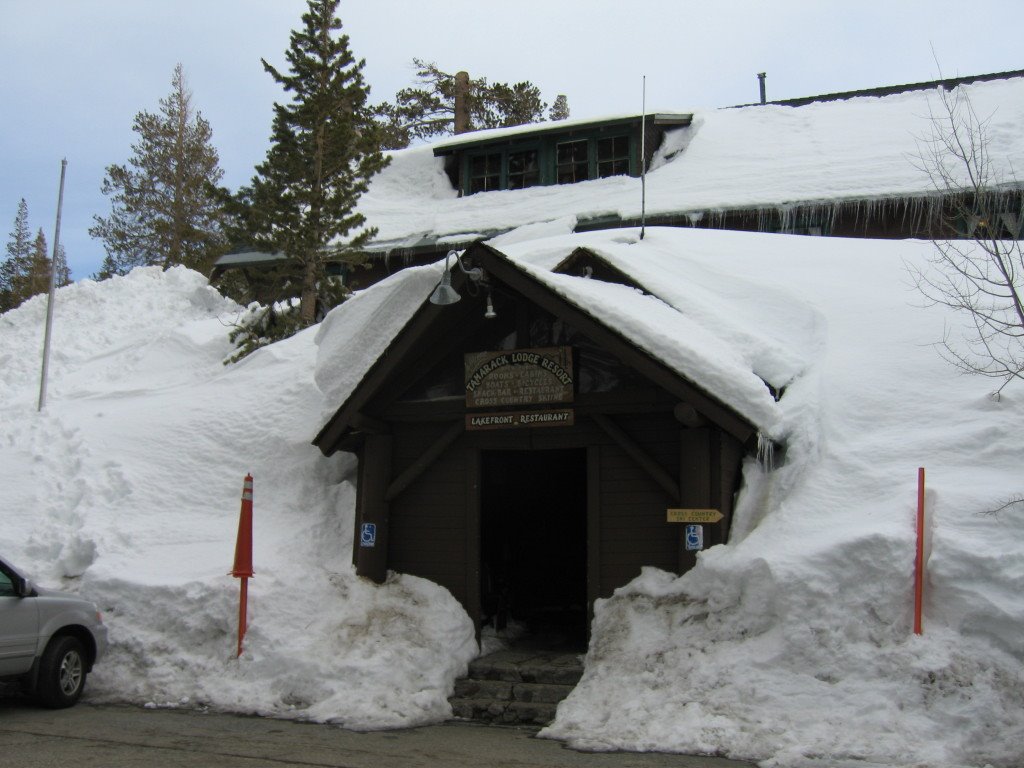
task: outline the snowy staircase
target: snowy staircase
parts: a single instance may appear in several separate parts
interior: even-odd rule
[[[455,693],[449,700],[456,718],[505,725],[548,725],[554,718],[557,704],[569,694],[582,676],[583,667],[580,655],[572,653],[514,650],[503,650],[477,659],[470,664],[468,677],[456,681]]]

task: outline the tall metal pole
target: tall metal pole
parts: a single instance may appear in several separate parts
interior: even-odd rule
[[[66,158],[61,160],[61,171],[57,212],[50,271],[50,279],[44,340],[42,367],[38,411],[42,410],[45,405],[52,326],[55,299],[56,279],[56,267],[59,248],[59,243],[63,198],[67,163]]]
[[[643,240],[645,233],[645,209],[646,187],[646,150],[645,146],[646,136],[646,77],[644,74],[642,82],[642,109],[641,132],[641,184],[642,190],[641,213],[641,224],[640,239]]]

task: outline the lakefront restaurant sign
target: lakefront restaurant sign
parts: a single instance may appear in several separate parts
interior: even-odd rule
[[[573,402],[574,392],[573,368],[571,347],[552,347],[466,354],[464,359],[465,373],[466,405],[470,408],[504,408]],[[467,429],[488,429],[527,426],[568,426],[573,424],[573,411],[570,407],[556,410],[467,414]]]

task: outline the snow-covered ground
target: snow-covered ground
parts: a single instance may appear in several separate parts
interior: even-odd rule
[[[231,350],[225,334],[240,310],[190,270],[149,268],[101,283],[84,281],[58,291],[48,404],[42,414],[35,412],[45,302],[40,296],[0,318],[0,397],[3,428],[0,459],[0,550],[44,584],[80,591],[98,601],[110,630],[112,649],[89,682],[90,698],[158,705],[204,705],[227,710],[336,721],[358,728],[392,727],[435,721],[451,714],[445,699],[452,680],[477,652],[471,620],[446,591],[417,577],[399,576],[379,588],[354,576],[350,565],[355,491],[352,460],[324,458],[309,442],[319,427],[326,406],[313,381],[315,328],[226,368],[221,362]],[[243,480],[248,471],[255,477],[255,578],[250,581],[250,625],[244,657],[234,660],[239,583],[230,576]]]
[[[1011,385],[998,403],[987,397],[991,382],[957,375],[930,346],[962,321],[920,305],[905,276],[906,264],[924,264],[932,245],[685,230],[650,230],[642,244],[625,231],[531,241],[509,236],[498,246],[535,272],[581,243],[622,264],[677,258],[676,268],[649,272],[641,282],[662,302],[728,344],[729,360],[788,385],[766,430],[787,447],[783,463],[772,471],[747,461],[731,543],[702,553],[697,567],[681,577],[650,569],[598,606],[583,680],[544,734],[583,747],[718,753],[775,766],[990,766],[1017,768],[1024,763],[1024,504],[993,510],[1021,492],[1019,436],[1024,428],[1024,390]],[[113,647],[90,681],[90,698],[166,706],[201,706],[378,728],[437,721],[449,714],[445,695],[477,650],[470,619],[443,588],[404,574],[378,587],[354,576],[350,563],[355,492],[352,460],[321,455],[309,442],[359,374],[335,363],[355,327],[371,331],[352,363],[364,367],[436,281],[436,267],[405,271],[351,299],[322,325],[225,368],[227,326],[240,310],[186,269],[145,269],[101,283],[85,281],[59,290],[48,406],[35,412],[45,302],[40,297],[0,318],[0,550],[47,585],[79,591],[102,605]],[[251,625],[243,658],[234,660],[237,582],[229,576],[243,478],[248,471],[255,476],[255,569],[250,589]],[[911,633],[917,467],[928,472],[929,553],[924,636]],[[712,364],[715,344],[691,346]],[[560,287],[581,302],[587,292]]]

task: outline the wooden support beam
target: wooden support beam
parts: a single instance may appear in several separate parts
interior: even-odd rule
[[[387,435],[368,435],[360,460],[359,504],[354,541],[354,559],[357,574],[371,579],[377,583],[384,583],[387,573],[389,505],[383,496],[391,472],[392,450],[392,437]],[[363,525],[374,525],[375,540],[371,542],[362,542],[361,531]]]
[[[354,415],[351,420],[351,425],[353,429],[363,432],[377,434],[389,434],[391,431],[390,425],[386,422],[363,413],[359,412]]]
[[[674,416],[678,422],[689,428],[698,428],[707,426],[708,422],[691,404],[685,403],[678,403],[673,410]]]
[[[650,455],[610,418],[603,414],[595,413],[590,416],[606,434],[610,437],[643,469],[668,493],[673,503],[678,503],[680,499],[680,491],[679,486],[672,478]]]
[[[461,420],[451,425],[420,457],[395,479],[388,487],[384,497],[385,501],[389,502],[395,498],[413,482],[457,439],[465,432],[465,422]]]

